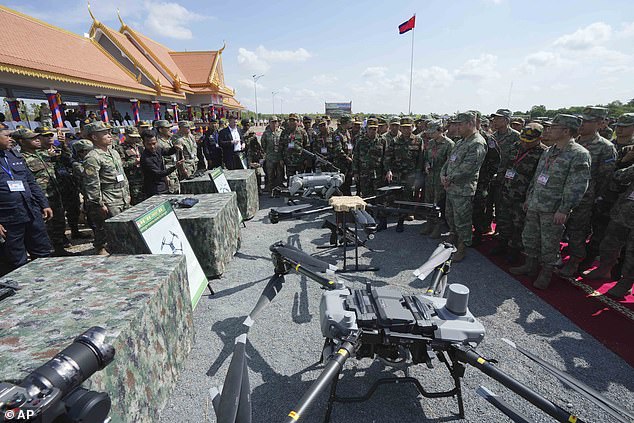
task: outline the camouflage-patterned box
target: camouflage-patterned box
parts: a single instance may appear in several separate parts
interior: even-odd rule
[[[244,219],[250,219],[254,217],[259,208],[259,198],[257,186],[257,180],[255,170],[251,169],[245,170],[225,170],[224,173],[232,191],[237,193],[238,206]]]
[[[7,275],[0,280],[11,279],[18,282],[22,288],[16,295],[0,301],[0,380],[20,380],[70,344],[74,338],[93,326],[103,326],[107,331],[106,342],[114,346],[116,351],[114,361],[103,370],[96,373],[83,385],[87,388],[108,393],[112,401],[112,423],[155,422],[170,395],[194,341],[192,310],[186,272],[185,257],[178,255],[140,255],[136,256],[95,256],[50,258],[38,259]]]
[[[229,193],[190,195],[156,195],[114,217],[107,220],[105,226],[108,243],[108,248],[112,253],[121,254],[135,254],[150,253],[137,229],[134,220],[160,204],[171,199],[195,198],[200,201],[191,208],[175,208],[175,214],[204,272],[207,277],[217,277],[223,273],[226,266],[240,247],[241,238],[240,229],[241,220],[237,202],[237,193]]]
[[[209,194],[217,192],[213,181],[210,175],[210,171],[206,171],[205,173],[199,176],[189,179],[180,181],[181,194]]]

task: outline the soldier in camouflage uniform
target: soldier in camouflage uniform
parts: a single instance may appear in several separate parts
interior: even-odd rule
[[[308,137],[308,151],[315,152],[313,146],[315,139],[316,133],[313,127],[312,122],[312,117],[305,115],[307,116],[303,116],[302,121],[303,127],[307,133]],[[313,158],[309,159],[310,164],[310,171],[314,171],[315,162],[314,162]]]
[[[406,201],[413,201],[415,185],[417,176],[422,170],[421,156],[422,150],[422,139],[412,134],[413,120],[409,117],[404,117],[400,119],[400,134],[387,146],[384,158],[385,177],[388,183],[395,183],[404,187],[400,199]],[[396,229],[397,233],[404,231],[404,217],[399,217]]]
[[[621,195],[611,211],[611,219],[600,247],[600,265],[595,269],[585,274],[584,277],[588,279],[610,279],[612,269],[616,264],[624,246],[626,251],[623,258],[622,274],[615,286],[608,290],[607,294],[619,299],[630,293],[634,282],[634,165],[630,166],[616,171],[614,175],[614,180],[624,185],[629,184],[626,189]]]
[[[466,253],[466,247],[472,245],[472,229],[473,197],[475,193],[479,171],[486,154],[486,142],[476,128],[476,116],[472,113],[460,113],[451,121],[456,127],[456,134],[461,136],[461,140],[457,142],[441,171],[441,182],[446,191],[446,216],[452,235],[456,240],[457,252],[453,256],[453,261],[461,261]]]
[[[335,142],[332,134],[329,130],[326,119],[319,122],[319,131],[315,136],[313,146],[313,152],[323,157],[333,165],[341,160],[343,154],[340,143]],[[332,172],[336,170],[331,166],[323,163],[317,163],[314,165],[322,170],[320,171],[328,172]]]
[[[511,262],[517,260],[522,247],[522,232],[526,215],[523,205],[526,199],[526,193],[535,173],[539,161],[546,148],[540,141],[543,130],[543,126],[537,123],[529,123],[520,134],[520,147],[504,173],[504,179],[501,186],[501,200],[500,209],[503,213],[498,214],[496,223],[499,234],[497,246],[489,253],[494,256],[508,253]]]
[[[610,120],[607,116],[606,118],[602,120],[601,125],[599,131],[599,135],[608,140],[608,141],[612,141],[612,140],[614,136],[614,132],[613,130],[609,125]]]
[[[141,137],[136,127],[125,127],[125,138],[124,142],[115,146],[115,148],[120,155],[129,185],[131,200],[131,205],[135,205],[141,202],[145,198],[143,192],[143,175],[141,170],[140,161],[142,147],[140,143]]]
[[[569,238],[568,247],[570,258],[560,272],[563,277],[572,277],[577,273],[579,265],[586,256],[586,240],[591,231],[592,218],[596,197],[605,191],[608,182],[615,168],[616,160],[616,150],[612,144],[597,133],[601,123],[607,116],[608,110],[600,107],[586,107],[583,112],[582,118],[583,122],[579,130],[579,137],[577,142],[589,152],[591,157],[591,178],[587,189],[581,202],[572,212],[566,224],[566,231]]]
[[[423,168],[426,174],[426,188],[424,192],[424,202],[438,205],[444,213],[445,198],[446,194],[440,179],[442,169],[455,145],[455,143],[445,135],[443,124],[440,120],[431,121],[426,124],[426,131],[430,139],[427,147],[422,151],[423,159]],[[434,239],[440,238],[441,226],[441,222],[435,219],[431,219],[422,227],[421,234],[428,235]]]
[[[399,134],[400,123],[400,119],[398,117],[394,117],[389,120],[389,129],[383,134],[382,139],[383,151],[384,151],[383,155],[385,160],[385,155],[388,146],[392,144]],[[386,171],[385,164],[384,166],[384,174]]]
[[[582,120],[574,115],[559,114],[553,119],[550,135],[555,144],[543,153],[538,164],[534,177],[529,186],[526,203],[527,215],[522,235],[522,239],[526,255],[526,263],[522,266],[509,268],[510,273],[517,275],[533,275],[538,272],[540,260],[543,267],[533,285],[539,289],[546,289],[550,283],[555,264],[559,261],[560,243],[564,230],[564,225],[571,212],[582,200],[590,179],[590,154],[586,149],[574,141]]]
[[[353,174],[356,178],[357,188],[358,194],[364,197],[376,195],[382,179],[382,154],[383,152],[381,140],[377,137],[378,121],[375,119],[368,119],[366,133],[358,139],[354,147],[352,169]]]
[[[288,124],[286,129],[282,133],[280,137],[280,141],[283,148],[287,177],[290,180],[291,175],[304,172],[308,164],[307,157],[301,148],[308,149],[308,136],[305,130],[297,124],[299,119],[296,113],[290,113],[288,119]]]
[[[101,121],[96,121],[85,126],[86,135],[93,144],[95,148],[88,152],[84,164],[84,180],[86,192],[85,200],[90,218],[95,227],[95,238],[93,244],[97,254],[102,255],[108,254],[104,247],[106,243],[104,225],[105,220],[120,213],[130,207],[130,197],[128,183],[120,156],[112,146],[112,139],[109,128]]]
[[[337,129],[334,131],[333,136],[334,141],[340,145],[341,153],[336,159],[334,164],[339,168],[341,173],[345,176],[344,182],[340,189],[343,195],[351,195],[351,183],[352,175],[351,170],[353,146],[352,139],[348,129],[352,127],[352,120],[350,116],[344,113],[338,120]]]
[[[197,168],[197,144],[194,135],[191,131],[192,130],[193,122],[183,120],[178,123],[179,130],[172,138],[172,145],[182,145],[182,152],[184,161],[183,165],[179,169],[179,179],[182,180],[192,177]]]
[[[172,124],[166,120],[157,120],[154,124],[157,134],[156,138],[160,148],[167,151],[173,147],[171,128],[172,128]],[[173,172],[167,176],[168,180],[168,192],[171,194],[178,194],[180,191],[180,184],[177,172]],[[163,160],[166,168],[174,167],[179,159],[175,154],[170,156],[163,156]]]
[[[18,142],[21,148],[21,153],[27,166],[33,175],[37,183],[45,194],[50,206],[53,211],[53,217],[45,223],[54,250],[54,254],[58,256],[69,256],[76,255],[69,252],[64,249],[65,215],[62,201],[60,188],[56,178],[54,165],[47,151],[43,149],[38,134],[26,128],[22,128],[12,133],[12,138]]]
[[[378,123],[377,136],[382,138],[384,134],[388,132],[388,122],[386,118],[382,116],[377,117]]]
[[[265,155],[265,164],[267,184],[266,190],[272,192],[274,188],[282,186],[284,179],[284,147],[280,139],[282,131],[279,127],[279,121],[276,116],[272,116],[269,120],[269,124],[266,128],[261,138],[261,142]]]
[[[247,159],[249,166],[249,168],[255,170],[258,188],[258,193],[261,193],[262,187],[262,180],[264,176],[264,163],[265,153],[263,148],[258,139],[254,130],[250,128],[250,122],[246,119],[242,120],[243,131],[245,132],[244,136],[247,152]]]

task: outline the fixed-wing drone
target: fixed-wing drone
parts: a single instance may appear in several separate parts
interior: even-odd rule
[[[414,271],[414,275],[423,280],[431,274],[431,283],[425,294],[408,295],[391,286],[374,287],[369,282],[364,289],[349,289],[335,273],[337,268],[288,245],[278,242],[270,247],[275,268],[274,273],[253,309],[244,321],[244,333],[236,337],[236,344],[222,391],[216,388],[209,389],[218,423],[251,422],[252,414],[246,352],[247,334],[262,310],[273,300],[284,284],[286,274],[293,270],[317,282],[325,289],[320,302],[320,327],[325,340],[322,351],[323,371],[286,416],[285,422],[293,423],[306,416],[315,399],[331,385],[325,421],[329,421],[333,402],[358,402],[367,399],[379,385],[389,383],[412,383],[425,398],[456,397],[460,418],[465,416],[461,384],[467,365],[474,367],[528,401],[559,422],[583,422],[580,418],[498,369],[494,361],[485,358],[475,349],[485,336],[485,328],[468,310],[469,289],[464,285],[447,283],[454,246],[448,243],[441,243],[427,262]],[[435,357],[448,369],[454,385],[451,390],[440,392],[427,392],[414,377],[394,377],[378,379],[365,396],[340,398],[337,394],[337,384],[345,362],[350,358],[379,358],[388,365],[409,366],[424,364],[431,368]],[[510,345],[621,422],[633,421],[634,415],[592,389],[519,346],[507,341]],[[515,422],[526,422],[530,421],[486,388],[480,387],[477,392]]]

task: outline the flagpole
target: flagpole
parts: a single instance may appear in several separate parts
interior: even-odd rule
[[[411,107],[412,93],[413,71],[414,49],[414,36],[415,26],[412,30],[412,45],[411,56],[410,77],[410,82],[409,97],[408,114],[411,115]],[[415,13],[414,16],[415,18]]]

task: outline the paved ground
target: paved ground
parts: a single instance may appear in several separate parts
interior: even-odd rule
[[[461,263],[454,265],[450,280],[467,285],[471,290],[470,309],[486,326],[487,334],[479,349],[483,356],[500,360],[499,368],[563,406],[577,413],[587,422],[609,422],[614,420],[507,346],[500,338],[509,338],[603,393],[613,400],[634,410],[634,369],[474,250],[469,250],[469,256]],[[241,323],[257,300],[273,271],[268,248],[274,241],[283,240],[335,263],[340,257],[340,251],[326,253],[316,247],[327,243],[329,232],[320,228],[322,219],[316,217],[300,221],[284,221],[274,226],[268,222],[267,213],[270,205],[281,205],[281,200],[261,197],[261,210],[243,231],[242,247],[221,279],[212,282],[217,295],[202,298],[195,312],[196,342],[170,401],[162,412],[161,422],[214,422],[215,418],[208,396],[209,387],[223,384],[233,348],[234,338],[241,332]],[[321,367],[317,365],[323,341],[319,327],[319,300],[321,292],[317,284],[297,274],[287,276],[284,288],[250,330],[247,350],[255,422],[283,421],[288,412],[319,374]],[[404,233],[397,234],[392,225],[370,242],[374,252],[363,250],[362,262],[380,267],[379,272],[348,275],[357,287],[369,280],[377,285],[390,284],[410,292],[418,292],[426,285],[413,277],[412,271],[426,260],[438,243],[418,235],[421,222],[408,222]],[[409,384],[379,388],[371,401],[361,404],[335,404],[332,422],[371,422],[458,421],[456,402],[452,399],[422,399]],[[495,422],[509,420],[474,392],[480,384],[488,387],[536,422],[553,421],[546,415],[473,368],[468,368],[463,382],[467,422]],[[394,373],[378,361],[350,359],[340,383],[341,393],[360,394],[378,377]],[[410,370],[430,390],[449,389],[448,373],[439,366],[432,370],[417,365]],[[314,422],[323,421],[326,393],[301,421]]]

